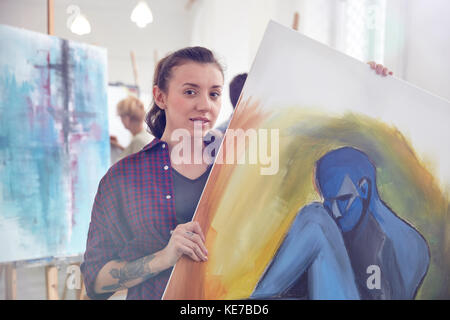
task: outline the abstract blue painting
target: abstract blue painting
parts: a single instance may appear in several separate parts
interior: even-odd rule
[[[108,128],[106,58],[106,49],[74,42],[21,29],[0,25],[0,245],[0,262],[5,262],[77,255],[84,252],[93,200],[100,179],[108,168],[110,150]]]

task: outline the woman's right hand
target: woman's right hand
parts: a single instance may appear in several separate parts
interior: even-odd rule
[[[189,222],[185,224],[179,224],[172,232],[169,242],[162,252],[169,266],[170,267],[174,265],[184,253],[186,255],[196,262],[207,261],[207,256],[208,252],[204,244],[205,238],[198,222]]]

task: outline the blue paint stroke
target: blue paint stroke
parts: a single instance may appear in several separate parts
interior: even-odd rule
[[[252,299],[273,299],[286,298],[290,289],[295,285],[303,274],[307,272],[307,283],[308,289],[306,297],[293,297],[297,298],[322,299],[342,300],[347,299],[359,299],[359,295],[350,263],[341,234],[335,223],[328,214],[321,203],[312,203],[302,208],[297,215],[276,255],[258,284],[251,296]]]

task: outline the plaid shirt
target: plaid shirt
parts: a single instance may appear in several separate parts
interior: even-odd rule
[[[100,182],[94,202],[89,230],[86,250],[81,268],[85,283],[88,296],[94,299],[107,299],[113,293],[97,294],[94,291],[95,280],[100,270],[107,262],[117,259],[132,261],[160,250],[166,246],[170,238],[170,231],[176,227],[176,220],[170,159],[167,144],[156,138],[139,152],[128,156],[112,166]],[[128,290],[127,299],[160,299],[170,276],[172,267]]]

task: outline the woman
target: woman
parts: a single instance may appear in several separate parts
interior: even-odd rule
[[[197,222],[190,222],[211,167],[204,161],[186,164],[174,161],[171,151],[177,142],[172,138],[177,129],[183,129],[190,133],[192,145],[202,144],[204,134],[213,127],[220,110],[222,89],[224,82],[223,69],[210,50],[200,47],[189,47],[175,52],[160,61],[155,71],[153,92],[154,103],[147,116],[146,121],[155,139],[141,151],[125,158],[114,165],[101,180],[94,203],[84,262],[81,267],[88,296],[94,299],[106,299],[115,291],[128,288],[127,299],[160,299],[170,275],[171,269],[180,257],[185,254],[195,261],[206,261],[208,253],[204,244],[205,238]],[[201,135],[194,134],[194,128],[201,128]]]

